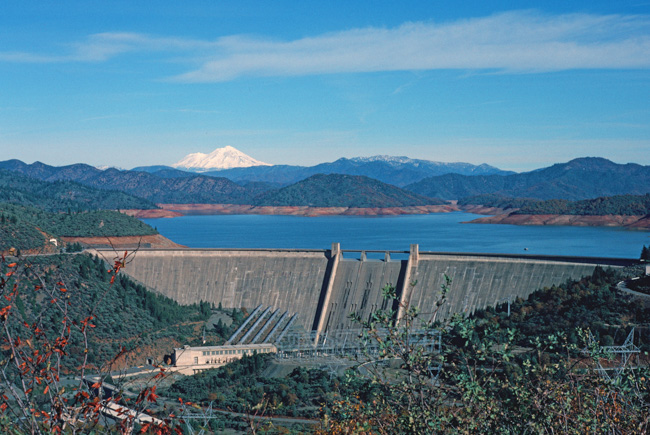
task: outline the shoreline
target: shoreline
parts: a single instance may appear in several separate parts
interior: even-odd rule
[[[65,243],[80,243],[83,245],[94,248],[134,249],[143,248],[155,248],[159,249],[172,248],[186,248],[186,246],[176,243],[160,234],[155,235],[133,236],[116,236],[94,237],[60,237]]]
[[[312,217],[325,216],[392,216],[418,214],[446,213],[460,211],[485,216],[462,223],[486,224],[530,225],[539,226],[553,225],[560,226],[594,226],[617,227],[632,229],[650,230],[650,216],[601,215],[603,216],[540,214],[541,215],[515,214],[518,209],[502,209],[495,207],[487,207],[478,205],[458,206],[453,202],[447,205],[437,205],[398,207],[377,207],[369,208],[347,207],[278,206],[260,206],[233,204],[157,204],[161,209],[145,210],[122,210],[123,213],[142,219],[172,218],[188,215],[278,215]]]
[[[579,226],[583,227],[587,226],[598,227],[617,227],[629,229],[650,230],[650,216],[618,215],[568,215],[546,214],[533,215],[529,214],[515,214],[515,210],[501,210],[496,214],[484,212],[493,208],[482,211],[478,208],[476,211],[462,210],[473,213],[490,215],[462,223],[483,224],[497,224],[547,226]]]
[[[266,215],[280,215],[314,217],[319,216],[390,216],[414,214],[446,213],[460,210],[456,205],[434,205],[399,207],[377,207],[369,208],[347,207],[322,207],[300,206],[261,206],[230,204],[157,204],[161,209],[170,213],[176,213],[180,215],[194,215],[198,214],[215,215],[230,215],[243,214]]]

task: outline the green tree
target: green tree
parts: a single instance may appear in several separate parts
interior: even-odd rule
[[[642,249],[642,250],[640,258],[642,260],[650,260],[650,248],[644,245]]]
[[[403,304],[400,319],[393,310],[379,310],[367,321],[356,318],[367,337],[381,349],[380,358],[375,364],[364,364],[364,371],[377,387],[369,397],[360,390],[338,402],[324,419],[322,433],[574,433],[646,433],[650,428],[650,382],[647,370],[628,370],[614,383],[595,374],[593,360],[604,356],[593,345],[588,355],[584,357],[578,346],[570,344],[565,333],[559,332],[535,339],[531,347],[524,349],[515,346],[516,329],[502,329],[496,324],[477,317],[469,318],[457,315],[443,325],[435,325],[441,336],[444,350],[439,354],[428,352],[418,341],[416,331],[434,328],[415,308]],[[395,299],[394,289],[386,288],[386,296]],[[588,333],[579,329],[577,333],[583,342]],[[442,304],[449,288],[443,285]]]

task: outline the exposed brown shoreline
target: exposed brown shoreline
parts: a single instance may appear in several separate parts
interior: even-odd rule
[[[321,207],[299,206],[260,206],[229,204],[157,204],[164,210],[171,212],[179,212],[183,214],[211,214],[222,215],[245,214],[270,215],[315,216],[330,216],[339,215],[362,216],[376,216],[418,214],[441,213],[459,211],[458,207],[451,205],[435,205],[404,207],[365,208],[343,207]]]
[[[630,216],[614,215],[592,216],[566,215],[558,215],[548,214],[540,215],[516,214],[512,211],[507,211],[501,210],[500,213],[490,216],[483,217],[466,222],[466,223],[487,224],[535,225],[577,226],[597,226],[620,227],[642,229],[650,229],[650,216]],[[470,212],[480,214],[494,214],[483,211],[476,210]]]
[[[164,209],[128,209],[126,210],[119,210],[123,213],[140,219],[161,218],[170,218],[183,216],[183,214],[178,212],[173,211]]]
[[[282,206],[259,206],[232,204],[157,204],[161,209],[149,210],[121,210],[125,213],[138,218],[171,218],[190,214],[223,215],[249,214],[266,215],[283,215],[312,217],[319,216],[391,216],[413,214],[443,213],[457,211],[462,211],[486,216],[469,221],[464,223],[492,224],[533,225],[584,226],[602,226],[650,229],[650,216],[624,216],[616,215],[594,216],[562,215],[536,215],[514,214],[518,209],[502,209],[494,207],[486,207],[478,205],[459,206],[453,203],[448,205],[430,205],[426,206],[370,208],[338,207]]]
[[[167,248],[184,248],[185,246],[176,243],[159,234],[154,235],[111,237],[61,237],[67,243],[73,243],[78,242],[85,246],[90,246],[96,248],[134,249],[141,248],[156,248],[160,249]]]

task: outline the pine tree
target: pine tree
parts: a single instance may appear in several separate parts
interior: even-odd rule
[[[642,260],[650,260],[650,248],[644,245],[642,249],[642,250],[640,258]]]

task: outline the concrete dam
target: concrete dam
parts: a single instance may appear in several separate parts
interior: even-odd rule
[[[445,303],[437,314],[437,319],[441,320],[457,312],[468,313],[520,297],[524,298],[536,290],[591,274],[597,265],[616,267],[632,264],[633,260],[620,259],[419,252],[418,245],[411,245],[410,251],[358,251],[342,250],[336,242],[330,250],[200,249],[139,250],[123,271],[142,284],[183,304],[206,301],[226,307],[245,307],[249,309],[261,305],[298,313],[297,323],[309,330],[326,331],[356,327],[348,317],[354,311],[365,319],[378,308],[387,308],[382,289],[387,285],[395,286],[400,302],[418,307],[425,317],[433,315],[446,274],[453,280]],[[105,251],[96,252],[108,259]]]

